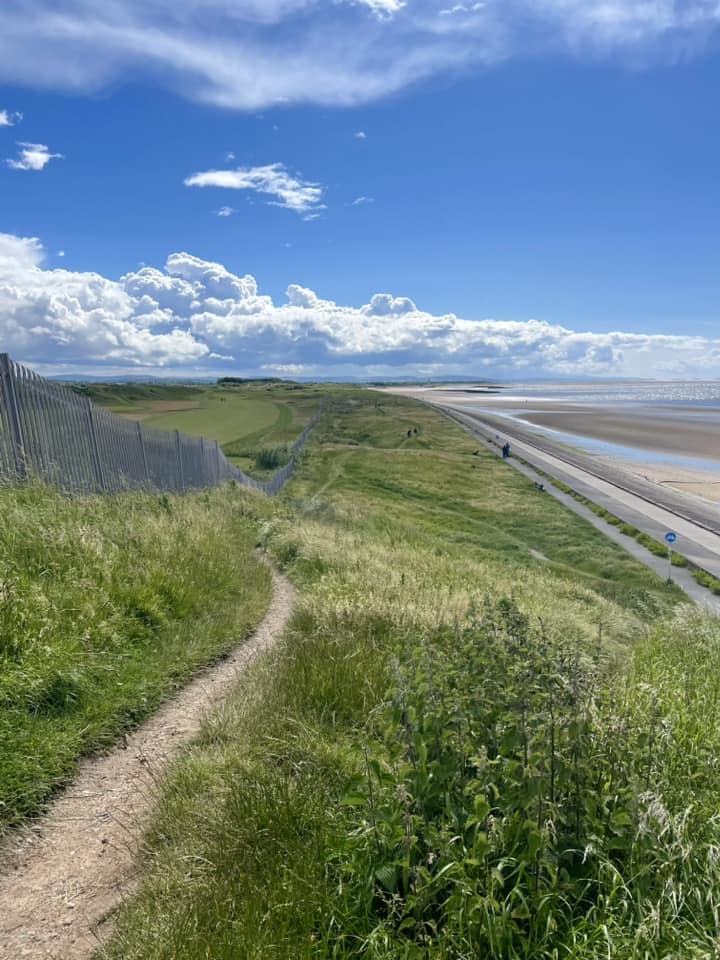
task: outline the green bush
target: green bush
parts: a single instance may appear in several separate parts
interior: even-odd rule
[[[277,447],[263,447],[255,454],[254,458],[255,468],[261,470],[273,470],[285,465],[290,460],[290,452],[286,446],[279,446]]]
[[[701,585],[709,589],[716,595],[720,595],[720,580],[703,570],[699,569],[693,569],[692,574],[695,580]]]

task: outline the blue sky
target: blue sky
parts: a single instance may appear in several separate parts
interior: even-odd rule
[[[176,0],[111,0],[99,15],[85,0],[36,0],[32,20],[27,5],[11,0],[0,12],[0,321],[6,350],[45,371],[284,372],[292,375],[719,376],[720,129],[715,119],[720,85],[719,6],[712,0],[509,0],[459,4],[430,0],[361,0],[345,3],[310,0]]]

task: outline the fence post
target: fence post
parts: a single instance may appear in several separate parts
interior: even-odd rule
[[[182,492],[184,489],[183,465],[180,432],[175,430],[177,457],[179,477],[179,488]]]
[[[104,474],[100,454],[95,421],[94,405],[88,396],[86,399],[89,431],[90,436],[94,470],[98,486],[101,491],[106,491]]]
[[[137,432],[142,458],[146,483],[149,488],[150,485],[150,476],[147,459],[141,421],[137,420]]]
[[[0,358],[0,379],[2,383],[3,392],[8,413],[8,424],[10,429],[16,472],[19,479],[26,479],[27,473],[26,452],[21,424],[12,368],[10,357],[7,353],[1,353]]]

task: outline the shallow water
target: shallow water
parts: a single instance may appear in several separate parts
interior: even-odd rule
[[[720,468],[720,459],[698,458],[675,454],[666,451],[660,452],[618,444],[535,424],[525,420],[520,416],[509,411],[492,410],[493,415],[503,416],[521,423],[527,428],[538,434],[547,435],[559,442],[579,448],[586,452],[605,457],[614,457],[624,460],[639,463],[671,465],[688,469],[717,473]]]

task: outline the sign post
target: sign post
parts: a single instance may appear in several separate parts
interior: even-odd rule
[[[665,534],[665,539],[668,545],[668,572],[667,579],[668,583],[672,581],[672,546],[677,540],[677,534],[671,531],[670,531]]]

